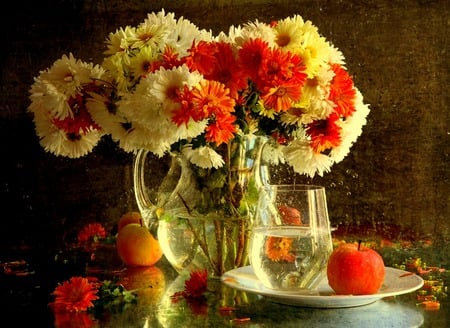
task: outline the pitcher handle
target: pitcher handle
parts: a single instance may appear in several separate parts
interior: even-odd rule
[[[145,173],[146,167],[145,162],[147,158],[149,151],[144,149],[139,149],[136,153],[134,157],[133,166],[133,177],[134,191],[137,205],[140,212],[142,216],[144,222],[143,222],[146,227],[150,228],[153,223],[154,219],[154,213],[156,209],[156,205],[152,203],[152,202],[148,196],[147,187],[145,181]]]

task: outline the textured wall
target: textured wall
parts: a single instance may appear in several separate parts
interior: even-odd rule
[[[0,54],[1,66],[0,129],[2,150],[1,197],[5,215],[2,215],[2,232],[9,231],[2,241],[8,244],[35,239],[43,245],[64,240],[64,233],[89,221],[100,220],[112,226],[123,211],[135,208],[131,177],[131,156],[120,152],[106,139],[94,153],[80,160],[58,158],[44,152],[39,145],[30,116],[26,112],[29,88],[38,72],[48,67],[63,54],[73,52],[76,57],[100,63],[105,37],[120,26],[135,25],[144,19],[147,12],[158,11],[162,8],[189,19],[200,27],[217,32],[227,29],[230,24],[238,24],[255,19],[266,21],[297,14],[317,25],[321,33],[344,53],[349,70],[371,109],[363,134],[346,159],[332,168],[332,172],[310,181],[304,177],[293,175],[287,168],[274,172],[274,181],[312,182],[326,186],[328,195],[330,218],[334,225],[366,223],[375,227],[381,224],[395,224],[421,237],[429,235],[436,239],[448,239],[450,234],[450,165],[449,64],[449,5],[447,1],[380,0],[376,1],[345,0],[335,1],[316,0],[284,1],[122,1],[116,0],[104,1],[49,0],[36,2],[18,1],[10,4],[16,9],[2,11],[3,45]],[[35,233],[39,229],[48,232],[40,237]]]

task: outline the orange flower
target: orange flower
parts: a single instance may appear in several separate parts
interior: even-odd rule
[[[190,297],[195,298],[202,297],[203,295],[207,290],[207,271],[206,269],[204,270],[194,271],[190,273],[190,277],[189,279],[185,281],[185,293]]]
[[[185,62],[191,71],[197,70],[199,72],[204,75],[207,75],[211,73],[215,64],[216,60],[215,56],[216,52],[216,48],[214,44],[209,42],[204,41],[200,41],[196,45],[195,42],[189,50],[189,55],[184,58]]]
[[[78,277],[73,277],[69,280],[64,282],[56,287],[52,294],[55,298],[54,302],[49,304],[55,312],[74,312],[87,311],[87,309],[94,306],[93,301],[98,299],[97,293],[99,292],[96,284],[89,282],[88,278]]]
[[[223,143],[226,143],[234,137],[234,133],[236,132],[235,119],[232,115],[217,115],[215,121],[210,124],[206,129],[206,133],[205,137],[208,142],[215,142],[217,146]]]
[[[339,145],[341,141],[340,137],[340,133],[341,129],[336,123],[339,118],[337,114],[333,113],[325,120],[319,120],[309,124],[307,129],[307,133],[311,135],[311,141],[312,139],[311,147],[316,153],[320,153],[328,149],[330,149]]]
[[[332,68],[335,74],[330,89],[329,99],[337,105],[336,110],[339,115],[345,117],[351,116],[355,111],[354,100],[356,96],[356,91],[351,77],[346,70],[336,63]]]
[[[250,39],[244,43],[239,51],[239,64],[241,68],[250,78],[252,80],[256,82],[258,79],[258,74],[261,68],[264,59],[267,55],[269,48],[268,43],[260,39]]]
[[[293,240],[291,238],[275,237],[269,237],[266,242],[265,247],[265,252],[267,256],[270,260],[278,262],[280,261],[295,262],[295,256],[290,252],[292,248],[292,244]]]
[[[104,227],[99,223],[93,223],[85,225],[78,234],[77,239],[79,244],[82,244],[90,242],[95,242],[99,240],[97,239],[102,239],[106,238],[107,234],[107,233]]]
[[[193,90],[192,95],[192,99],[197,109],[198,113],[201,113],[201,119],[208,118],[212,116],[212,114],[219,113],[230,113],[234,112],[235,100],[229,96],[229,89],[225,87],[222,83],[215,81],[205,80],[200,83],[200,87]]]
[[[192,102],[194,103],[193,114],[198,120],[203,119],[210,119],[210,123],[206,130],[206,140],[209,142],[214,142],[218,145],[227,142],[232,139],[236,131],[236,127],[234,123],[235,119],[231,114],[234,110],[235,100],[229,96],[229,89],[224,86],[223,84],[216,81],[204,81],[200,83],[200,88],[192,90]]]
[[[426,301],[419,303],[424,306],[425,310],[430,311],[438,311],[440,308],[440,302],[438,301]]]
[[[68,99],[68,104],[71,109],[73,116],[69,115],[61,119],[59,118],[53,118],[52,123],[59,129],[63,130],[66,134],[68,139],[75,140],[81,138],[80,135],[85,134],[93,130],[101,130],[101,127],[96,123],[95,123],[87,109],[85,104],[86,100],[84,96],[79,94]],[[94,90],[93,88],[85,88],[85,91],[88,92]]]
[[[209,75],[205,75],[205,78],[209,80],[215,80],[224,84],[228,88],[230,89],[230,96],[235,99],[238,99],[238,90],[243,90],[247,88],[247,77],[243,71],[239,66],[232,49],[231,44],[223,42],[215,42],[216,52],[216,60],[215,65]]]
[[[54,323],[55,328],[89,328],[95,326],[95,321],[91,317],[91,315],[85,312],[70,313],[68,312],[59,312],[54,314],[55,318]]]
[[[192,118],[195,121],[201,121],[204,117],[203,113],[198,113],[193,101],[193,94],[191,90],[190,90],[188,86],[184,86],[183,89],[176,92],[176,101],[180,103],[180,108],[172,111],[172,116],[171,120],[180,127],[183,124],[187,125]]]
[[[193,313],[200,315],[204,315],[208,312],[206,299],[204,294],[207,290],[207,269],[204,270],[194,271],[190,273],[190,278],[185,281],[185,286],[183,291],[177,292],[170,296],[173,303],[177,303],[183,297],[187,302]]]
[[[300,91],[306,83],[307,74],[305,73],[306,67],[303,63],[302,59],[297,55],[295,55],[290,52],[284,52],[280,48],[276,49],[270,49],[264,53],[267,55],[263,58],[262,68],[259,72],[262,80],[269,85],[275,84],[280,81],[286,81],[295,84]]]
[[[292,104],[296,101],[300,99],[301,94],[301,90],[296,83],[288,82],[281,83],[265,89],[263,94],[261,94],[261,98],[266,106],[278,112],[286,111],[291,108]]]
[[[181,61],[182,60],[178,59],[178,55],[176,51],[173,48],[166,46],[162,55],[162,66],[167,69],[170,69],[174,67],[177,67],[181,65]],[[155,66],[151,68],[153,72],[160,68],[161,67]]]

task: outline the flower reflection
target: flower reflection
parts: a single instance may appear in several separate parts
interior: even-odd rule
[[[277,237],[269,237],[266,242],[265,247],[265,252],[267,256],[270,260],[278,262],[281,261],[294,262],[295,258],[294,254],[290,253],[292,246],[293,241],[291,238]]]
[[[55,328],[90,328],[96,326],[96,322],[91,315],[86,312],[79,312],[75,313],[69,312],[56,312],[55,317],[54,324]]]
[[[185,299],[191,310],[194,314],[201,315],[206,315],[208,310],[207,305],[207,300],[205,294],[207,291],[207,270],[191,271],[189,279],[185,280],[184,289],[185,290],[174,293],[171,297],[172,303],[178,303],[181,299]]]

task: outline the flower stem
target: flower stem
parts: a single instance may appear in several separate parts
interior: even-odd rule
[[[187,219],[188,224],[190,229],[194,235],[195,240],[197,241],[200,247],[204,253],[214,271],[215,271],[215,265],[209,253],[208,246],[206,239],[205,222],[202,223],[203,233],[199,234],[197,230],[192,224],[190,220],[191,219]],[[200,238],[202,234],[203,238]]]
[[[239,220],[238,225],[238,230],[239,228],[238,235],[238,247],[236,251],[235,266],[238,267],[242,266],[243,256],[244,251],[246,246],[246,229],[245,224],[243,220]]]
[[[223,222],[220,220],[214,220],[215,229],[216,249],[217,255],[216,253],[217,261],[217,262],[214,268],[215,273],[218,277],[219,276],[223,273],[224,269],[223,256],[224,248],[225,250],[224,243],[226,238],[225,237],[223,233],[224,229],[223,228]]]

